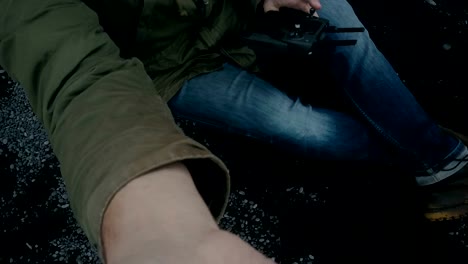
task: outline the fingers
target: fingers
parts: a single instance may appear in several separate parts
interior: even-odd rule
[[[313,9],[317,10],[321,9],[321,5],[320,0],[306,0],[306,1]]]
[[[303,0],[299,10],[301,10],[307,13],[310,13],[311,9],[317,10],[321,9],[321,7],[320,0]],[[314,15],[317,13],[313,14]]]
[[[320,0],[281,0],[277,1],[273,0],[266,0],[268,1],[264,1],[264,6],[263,4],[264,10],[265,12],[272,11],[278,11],[280,7],[286,7],[295,9],[300,10],[306,13],[310,13],[310,10],[313,9],[317,10],[321,8]]]
[[[306,3],[302,3],[298,9],[308,14],[309,14],[311,9],[312,9],[312,7],[308,2]]]
[[[272,1],[264,1],[264,5],[263,6],[264,12],[275,11],[279,11],[279,7],[275,5],[276,4]]]

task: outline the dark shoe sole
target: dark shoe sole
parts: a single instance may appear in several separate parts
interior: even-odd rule
[[[433,221],[439,221],[454,220],[462,218],[468,216],[468,201],[465,200],[465,203],[461,203],[451,208],[431,209],[434,211],[426,212],[424,215],[428,220]],[[462,134],[456,132],[450,129],[443,127],[440,128],[446,132],[459,139],[466,145],[468,145],[468,137]],[[460,180],[456,177],[450,178],[450,177],[445,181],[440,182],[444,185],[453,183],[451,182]]]
[[[428,220],[433,221],[437,221],[456,220],[468,216],[468,204],[464,204],[456,207],[447,209],[443,209],[443,211],[433,212],[426,212],[424,215]]]

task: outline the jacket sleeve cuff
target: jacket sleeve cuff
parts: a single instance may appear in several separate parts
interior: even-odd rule
[[[85,192],[75,193],[75,200],[85,202],[80,207],[86,210],[79,209],[79,221],[90,240],[98,249],[99,255],[103,252],[101,236],[104,213],[113,197],[126,185],[133,180],[163,166],[176,162],[183,162],[189,170],[200,193],[215,219],[219,221],[223,215],[227,205],[230,187],[229,173],[223,162],[216,157],[198,143],[184,136],[163,148],[151,148],[149,142],[142,142],[131,147],[125,144],[121,144],[121,151],[127,151],[111,163],[105,159],[96,162],[97,170],[103,174],[94,176],[101,177],[100,183],[89,189],[85,186],[81,187]],[[114,152],[117,145],[109,144],[108,151]],[[92,156],[97,157],[101,154],[109,156],[104,149],[102,152]],[[131,139],[122,138],[122,143]],[[137,137],[142,135],[133,135]]]

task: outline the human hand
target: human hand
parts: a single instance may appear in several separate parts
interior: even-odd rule
[[[265,0],[263,5],[264,9],[265,12],[272,11],[277,11],[282,7],[290,8],[300,10],[309,13],[311,8],[312,9],[319,10],[321,7],[320,0]]]

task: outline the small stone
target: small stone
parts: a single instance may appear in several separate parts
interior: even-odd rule
[[[6,138],[2,140],[3,145],[4,144],[7,144],[8,140]]]
[[[444,44],[443,44],[442,48],[447,51],[451,49],[452,47],[450,44],[446,43]]]
[[[240,196],[241,195],[245,195],[245,192],[243,191],[239,191]]]
[[[14,169],[14,165],[12,163],[10,166],[10,169]]]

